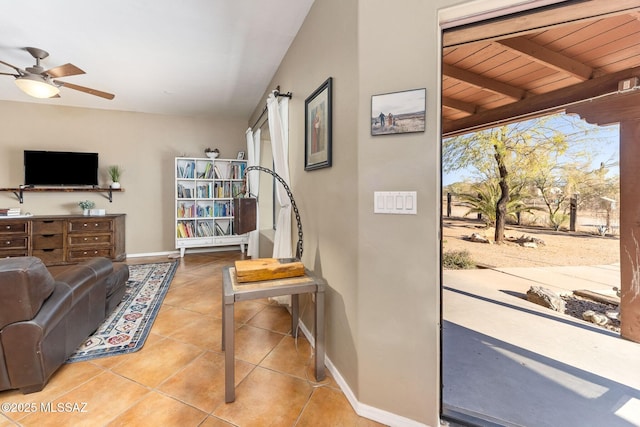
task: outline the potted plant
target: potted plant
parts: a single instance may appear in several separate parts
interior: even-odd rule
[[[85,201],[80,201],[78,204],[83,211],[84,216],[85,215],[89,215],[89,211],[95,207],[95,203],[93,201],[87,200],[83,200]]]
[[[113,165],[108,167],[107,171],[112,182],[110,186],[111,188],[116,189],[120,188],[120,177],[123,171],[122,170],[118,165]]]
[[[219,151],[217,148],[213,149],[209,148],[205,148],[205,155],[210,158],[216,158],[218,157],[220,152]]]

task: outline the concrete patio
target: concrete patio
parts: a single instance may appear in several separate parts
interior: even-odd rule
[[[640,426],[640,371],[637,366],[640,356],[640,345],[623,339],[616,333],[536,305],[521,298],[532,285],[542,286],[558,292],[584,289],[610,294],[620,282],[619,264],[582,267],[550,267],[444,271],[443,280],[443,404],[444,414],[454,414],[484,425],[527,426],[594,426],[623,427]]]

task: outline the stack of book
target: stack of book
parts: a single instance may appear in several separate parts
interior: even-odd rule
[[[20,212],[20,208],[0,208],[0,216],[19,216],[21,211]]]

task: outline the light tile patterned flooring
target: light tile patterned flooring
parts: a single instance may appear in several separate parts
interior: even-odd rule
[[[221,270],[241,257],[240,251],[190,254],[181,259],[169,291],[143,348],[135,353],[63,365],[41,392],[25,395],[16,390],[0,392],[0,403],[18,403],[13,408],[22,408],[21,412],[0,411],[0,426],[201,426],[205,427],[240,426],[381,426],[375,422],[358,416],[328,372],[328,378],[320,383],[315,382],[311,347],[302,333],[297,341],[290,335],[290,316],[287,309],[265,300],[236,303],[236,401],[229,404],[224,403],[224,354],[221,350]],[[152,258],[131,258],[127,263],[140,263],[168,261],[165,256]],[[54,410],[62,403],[62,410],[57,412],[41,410],[50,402]]]

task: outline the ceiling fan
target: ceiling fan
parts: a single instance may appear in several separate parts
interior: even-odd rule
[[[86,73],[74,65],[69,63],[46,70],[40,64],[41,60],[48,57],[49,53],[41,49],[33,47],[26,47],[25,50],[29,52],[36,60],[36,65],[22,69],[6,62],[0,60],[0,64],[3,64],[15,70],[17,74],[11,73],[0,72],[0,75],[9,75],[15,77],[16,85],[22,90],[29,95],[38,98],[53,98],[60,97],[59,92],[59,87],[64,87],[72,89],[111,100],[115,95],[86,87],[54,79],[55,78],[84,74]]]

